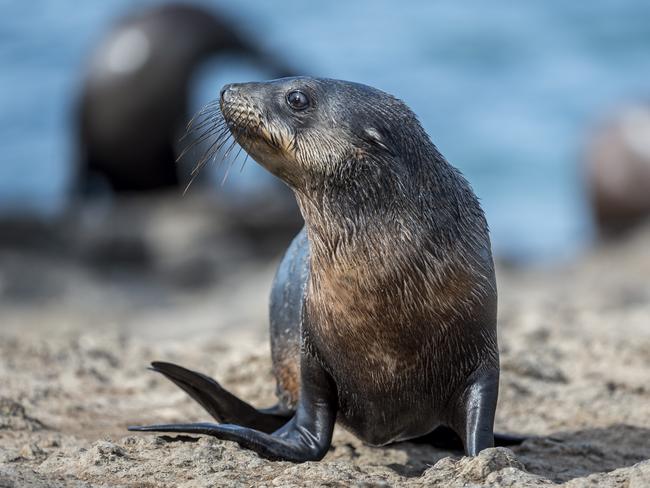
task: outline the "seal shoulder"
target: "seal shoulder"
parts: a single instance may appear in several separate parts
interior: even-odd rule
[[[287,407],[294,408],[298,401],[300,382],[300,362],[301,326],[303,319],[304,305],[309,275],[309,244],[304,226],[293,240],[281,260],[273,281],[270,300],[270,334],[273,371],[277,381],[277,393],[280,403]]]

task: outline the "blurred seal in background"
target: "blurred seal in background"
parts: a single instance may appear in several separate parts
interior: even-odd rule
[[[620,237],[635,228],[650,217],[650,103],[633,105],[618,112],[598,128],[588,143],[586,152],[585,165],[586,176],[592,211],[599,234],[604,238]]]
[[[152,191],[174,188],[187,183],[187,175],[179,174],[176,147],[189,117],[188,104],[190,80],[196,68],[206,59],[219,54],[232,54],[251,60],[277,77],[289,75],[291,71],[278,60],[273,58],[238,31],[237,26],[220,16],[197,6],[181,4],[169,4],[140,11],[124,18],[115,25],[91,56],[78,107],[78,135],[80,150],[79,186],[84,193],[92,193],[106,185],[115,193]]]

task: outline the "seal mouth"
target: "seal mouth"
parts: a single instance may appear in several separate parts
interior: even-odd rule
[[[271,130],[273,123],[265,117],[263,110],[259,107],[264,103],[258,103],[254,97],[246,93],[237,85],[227,85],[221,90],[220,99],[221,112],[227,126],[235,140],[252,156],[263,155],[267,157],[272,153],[276,156],[285,154],[293,148],[290,138],[284,135],[278,130]]]

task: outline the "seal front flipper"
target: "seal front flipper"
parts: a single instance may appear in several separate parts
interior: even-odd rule
[[[493,431],[494,419],[498,394],[499,371],[490,369],[488,370],[478,370],[468,379],[467,386],[456,402],[454,429],[462,439],[465,453],[469,456],[475,456],[484,449],[494,446],[495,437]]]
[[[323,458],[329,449],[336,417],[336,407],[337,403],[336,390],[330,378],[315,359],[305,354],[301,361],[301,381],[300,399],[296,413],[292,419],[281,428],[272,434],[237,425],[204,423],[188,424],[170,424],[128,427],[132,431],[188,433],[210,435],[224,440],[235,441],[243,447],[253,450],[263,457],[272,460],[283,460],[295,462],[315,461]]]
[[[174,364],[165,362],[153,362],[150,369],[163,375],[182,389],[205,409],[213,418],[222,423],[236,424],[269,433],[278,429],[288,421],[293,412],[288,411],[275,407],[263,410],[256,409],[226,390],[216,381],[201,373],[195,372]]]

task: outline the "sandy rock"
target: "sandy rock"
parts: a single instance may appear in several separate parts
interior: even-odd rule
[[[499,481],[505,478],[514,483],[529,484],[538,479],[525,472],[524,466],[509,449],[498,447],[484,450],[477,456],[473,458],[464,457],[459,459],[448,457],[441,460],[423,474],[421,480],[423,486],[457,487],[476,486],[504,486]],[[508,468],[510,469],[506,474],[501,472]]]
[[[650,461],[646,461],[628,468],[621,468],[608,473],[601,473],[593,474],[584,478],[578,478],[570,481],[563,485],[567,488],[591,488],[595,487],[604,488],[618,488],[622,487],[629,488],[645,488],[650,486]]]
[[[0,430],[4,429],[17,430],[23,430],[36,431],[45,428],[42,422],[35,418],[29,416],[26,412],[25,407],[21,404],[7,397],[0,397]]]

